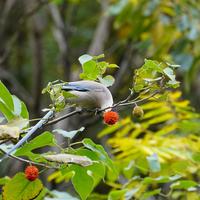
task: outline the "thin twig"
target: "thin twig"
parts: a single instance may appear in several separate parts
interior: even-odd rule
[[[55,168],[53,169],[58,169],[60,168],[56,166],[52,166],[42,163],[35,162],[30,160],[19,157],[13,155],[9,155],[9,157],[15,159],[19,161],[24,162],[35,165],[45,167],[50,169]],[[7,153],[3,150],[1,149],[0,149],[1,152],[5,154]]]
[[[50,121],[43,125],[46,126],[51,125],[56,123],[62,120],[67,118],[76,114],[79,114],[83,112],[83,110],[77,110],[73,111],[67,114],[55,119]]]
[[[84,112],[90,112],[99,113],[111,108],[111,109],[116,107],[132,105],[137,103],[142,102],[149,99],[150,98],[151,98],[156,95],[159,91],[157,91],[155,92],[149,96],[145,98],[137,100],[139,98],[135,98],[133,101],[128,102],[128,100],[132,97],[133,93],[131,91],[131,94],[124,100],[120,101],[112,106],[110,107],[109,107],[102,109],[97,110],[97,109],[91,110],[87,110],[85,109],[86,110],[81,109],[73,111],[67,114],[55,119],[48,122],[43,125],[44,126],[48,126],[56,123],[65,119],[74,115],[83,113]]]
[[[120,106],[125,106],[132,105],[136,103],[142,102],[148,100],[148,99],[153,97],[154,96],[160,92],[158,91],[157,91],[153,93],[149,96],[145,98],[134,101],[132,101],[120,104]]]

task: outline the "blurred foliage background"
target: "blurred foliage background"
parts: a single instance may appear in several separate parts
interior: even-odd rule
[[[103,0],[99,1],[81,0],[60,0],[48,1],[44,0],[24,1],[7,0],[0,2],[1,21],[0,38],[1,45],[0,50],[0,65],[1,71],[0,78],[11,88],[14,93],[20,97],[27,103],[34,114],[38,114],[42,105],[46,105],[45,99],[41,95],[41,90],[49,81],[60,79],[67,81],[77,80],[81,68],[78,62],[77,58],[84,53],[88,53],[92,55],[98,55],[102,53],[106,54],[106,59],[120,65],[120,70],[112,72],[117,80],[115,84],[111,89],[115,97],[122,98],[125,94],[132,81],[133,74],[133,70],[138,67],[143,63],[144,58],[151,58],[161,61],[179,64],[182,66],[178,72],[179,78],[182,82],[182,89],[189,99],[192,100],[194,106],[199,109],[199,104],[200,92],[199,85],[200,33],[199,21],[200,13],[200,5],[198,1],[192,0],[178,0],[174,1],[164,0],[141,1],[135,0]]]
[[[86,53],[93,55],[97,55],[104,53],[108,62],[115,63],[121,68],[114,70],[109,71],[116,79],[115,84],[110,88],[116,102],[127,96],[129,92],[128,88],[132,87],[134,70],[143,64],[145,58],[148,58],[181,65],[177,72],[178,79],[181,83],[181,89],[184,97],[190,100],[192,105],[197,111],[200,110],[200,27],[199,23],[200,15],[200,2],[196,0],[89,0],[5,0],[1,0],[0,6],[0,78],[12,92],[23,100],[27,104],[31,117],[38,117],[42,115],[41,109],[47,106],[49,102],[48,97],[41,95],[42,88],[46,86],[49,81],[60,79],[67,81],[71,81],[78,80],[81,69],[78,59],[79,56]],[[109,134],[105,134],[107,138],[96,138],[97,133],[104,127],[98,118],[92,119],[88,116],[74,117],[56,125],[68,130],[86,126],[86,134],[96,140],[104,144],[107,139],[111,146],[116,147],[123,148],[123,139],[118,145],[117,137],[114,139],[109,139]],[[2,173],[8,170],[10,174],[14,174],[19,169],[20,164],[16,164],[8,169],[6,166]],[[130,107],[121,112],[122,117],[131,114]],[[134,129],[134,126],[130,120],[125,123],[131,123],[128,127]],[[177,114],[171,113],[170,118],[175,118]],[[169,131],[173,131],[177,128],[175,124]],[[148,128],[145,124],[145,131],[149,132]],[[160,128],[160,124],[153,126]],[[160,152],[159,147],[155,151]],[[181,126],[187,127],[186,123]],[[156,133],[160,136],[163,133]],[[169,140],[166,144],[170,144]],[[146,148],[149,148],[148,143]]]

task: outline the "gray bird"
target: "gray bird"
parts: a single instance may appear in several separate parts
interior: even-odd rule
[[[113,104],[113,98],[111,93],[107,87],[100,83],[93,81],[77,81],[75,82],[70,82],[63,86],[62,89],[71,93],[75,95],[75,97],[70,98],[66,100],[67,102],[75,104],[80,107],[85,108],[91,109],[94,108],[98,108],[103,109],[110,110],[110,108]]]
[[[111,110],[111,106],[113,105],[113,99],[112,95],[107,87],[106,88],[103,84],[93,81],[78,81],[74,82],[70,82],[62,86],[62,89],[71,93],[75,95],[75,97],[68,98],[66,101],[70,103],[75,104],[80,107],[90,109],[96,109],[94,108],[101,109],[105,109],[105,111],[107,111]],[[5,154],[1,160],[0,158],[0,162],[6,158],[10,155],[18,148],[26,142],[35,131],[43,126],[48,120],[50,118],[54,115],[54,111],[50,110],[37,124],[33,126],[31,130],[28,131],[26,135]]]

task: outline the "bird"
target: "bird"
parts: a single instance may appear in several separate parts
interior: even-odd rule
[[[86,80],[80,80],[82,81],[68,82],[62,85],[62,90],[70,93],[75,96],[73,97],[67,98],[66,101],[67,103],[74,104],[79,107],[89,109],[100,109],[104,112],[110,111],[112,108],[113,102],[113,98],[111,93],[107,87],[102,84],[98,82]],[[0,160],[0,162],[11,155],[14,151],[25,143],[37,129],[41,128],[48,120],[50,118],[54,115],[54,110],[49,110],[46,115],[27,132],[25,136],[14,145]]]
[[[72,97],[67,99],[66,100],[67,103],[74,104],[82,108],[93,109],[99,109],[107,111],[111,110],[111,108],[113,105],[113,98],[111,93],[107,87],[102,84],[98,82],[86,80],[81,80],[83,81],[79,81],[71,82],[67,83],[62,86],[62,90],[70,93],[74,95],[76,97]]]

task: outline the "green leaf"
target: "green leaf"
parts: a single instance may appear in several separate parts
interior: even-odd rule
[[[15,116],[20,116],[26,119],[30,118],[29,117],[29,114],[27,109],[25,105],[21,100],[20,102],[20,99],[14,95],[12,95],[12,97],[14,105],[14,112]]]
[[[39,194],[43,187],[43,186],[40,180],[38,179],[37,179],[34,181],[30,181],[26,179],[24,173],[19,173],[15,175],[13,179],[12,179],[4,186],[3,191],[3,198],[7,200],[28,200],[33,199]]]
[[[125,194],[127,191],[127,189],[124,189],[120,190],[115,190],[110,192],[108,196],[108,200],[119,200],[124,199]]]
[[[159,194],[161,191],[161,189],[156,189],[152,191],[146,192],[142,195],[141,200],[145,200],[152,196]]]
[[[161,63],[155,62],[157,61],[149,60],[145,59],[145,61],[144,65],[135,71],[134,82],[134,89],[136,92],[140,92],[142,90],[146,87],[150,86],[152,91],[152,88],[156,88],[160,86],[159,85],[155,80],[160,80],[161,74],[163,74],[163,71]],[[154,85],[152,85],[152,81],[146,81],[148,80],[154,80]],[[157,79],[158,78],[160,79]]]
[[[159,162],[157,154],[153,154],[153,155],[147,157],[147,160],[149,165],[150,171],[155,172],[159,172],[160,170],[160,162]]]
[[[182,181],[178,181],[174,183],[170,186],[172,189],[186,189],[186,190],[192,187],[195,187],[199,185],[195,182],[190,180],[180,180]]]
[[[70,168],[70,170],[74,171],[74,174],[72,178],[72,183],[75,189],[80,196],[82,200],[85,200],[89,196],[92,191],[94,187],[94,183],[93,179],[89,174],[87,170],[80,166],[76,165],[72,165],[68,168]]]
[[[84,168],[89,174],[93,179],[94,183],[94,187],[95,186],[99,183],[99,181],[105,177],[105,167],[104,163],[100,162],[99,163],[99,158],[95,152],[91,151],[88,149],[78,148],[80,149],[76,149],[76,155],[82,156],[86,156],[95,162],[92,163],[94,164],[84,167]],[[68,173],[69,171],[69,169],[63,169],[62,172],[64,174]]]
[[[62,135],[64,137],[70,138],[71,139],[78,133],[84,131],[85,128],[83,127],[79,128],[81,129],[70,131],[66,131],[62,129],[56,129],[52,131],[54,133],[55,132]]]
[[[181,160],[179,161],[174,161],[171,165],[172,170],[177,173],[183,173],[183,175],[189,166],[189,162],[185,160]]]
[[[96,153],[87,149],[83,149],[81,148],[77,150],[76,151],[77,154],[82,156],[86,156],[92,160],[98,162],[94,162],[92,165],[85,167],[86,169],[92,171],[92,177],[94,177],[94,181],[98,182],[100,177],[100,179],[103,179],[105,176],[105,167],[103,163],[99,162],[98,163],[99,159],[99,158]]]
[[[101,55],[93,56],[93,59],[97,60],[105,57],[105,55],[103,54],[99,54]]]
[[[29,113],[25,104],[23,104],[25,103],[21,101],[21,111],[20,115],[22,118],[29,119]]]
[[[170,176],[171,177],[167,176],[160,176],[155,178],[149,177],[144,178],[142,182],[145,184],[149,184],[160,183],[165,183],[173,181],[175,181],[181,178],[183,176],[176,174],[178,175]]]
[[[15,116],[12,111],[8,109],[8,108],[4,103],[0,101],[0,110],[6,118],[8,121],[13,119]]]
[[[90,61],[84,63],[82,67],[83,68],[83,72],[84,73],[80,74],[80,78],[85,79],[92,80],[96,80],[97,78],[100,74],[100,70],[97,65],[95,61],[94,60],[90,60]]]
[[[116,170],[112,161],[109,157],[107,153],[105,152],[104,148],[100,145],[95,144],[91,139],[85,138],[83,141],[83,145],[87,148],[93,151],[94,152],[95,152],[99,159],[101,161],[111,170],[116,173]]]
[[[112,68],[119,68],[119,66],[115,64],[109,64],[109,66],[107,67]]]
[[[10,179],[8,176],[4,176],[6,177],[0,178],[0,185],[4,185],[11,180]]]
[[[196,152],[192,154],[192,157],[193,161],[198,162],[196,163],[200,163],[200,152]]]
[[[163,68],[162,70],[161,64],[156,61],[148,59],[145,59],[145,62],[144,67],[148,69],[151,69],[152,72],[155,71],[162,73],[163,73]]]
[[[2,82],[1,80],[0,82],[0,92],[1,90],[0,95],[0,101],[4,103],[8,109],[13,111],[14,110],[14,106],[12,96],[5,86]]]
[[[55,146],[56,144],[54,135],[52,135],[49,131],[48,133],[47,131],[42,134],[36,137],[29,142],[27,143],[16,151],[15,155],[18,156],[26,156],[33,160],[35,160],[39,159],[46,160],[39,154],[33,153],[32,151],[39,148],[49,146]]]
[[[10,93],[7,89],[0,80],[0,110],[4,115],[8,121],[14,119],[16,117],[28,118],[28,112],[24,103],[21,101],[15,96],[10,94]]]
[[[51,193],[50,192],[47,188],[44,187],[37,197],[33,199],[36,200],[45,200],[43,199],[47,200],[48,198],[46,196]]]
[[[93,57],[87,54],[83,54],[85,55],[80,56],[78,59],[81,65],[82,65],[87,62],[93,59]]]
[[[105,73],[107,68],[108,68],[109,65],[110,64],[104,61],[101,62],[99,62],[97,63],[97,67],[98,67],[100,71],[100,75],[102,75]],[[101,77],[102,76],[100,76],[100,77]]]
[[[112,75],[108,75],[104,77],[105,78],[98,77],[99,81],[107,87],[112,86],[115,80],[114,77],[110,76]]]

